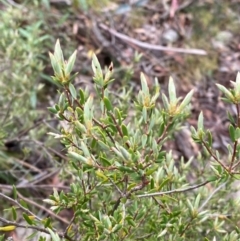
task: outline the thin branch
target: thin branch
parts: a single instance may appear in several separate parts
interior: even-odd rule
[[[117,129],[121,137],[123,138],[123,136],[124,136],[122,131],[116,120],[114,116],[110,111],[109,114],[111,117],[115,125],[115,126]]]
[[[100,123],[97,119],[93,118],[94,123],[103,129],[106,133],[114,145],[115,145],[115,142],[113,138],[109,132],[109,131],[106,130],[106,126],[104,126],[101,122]],[[83,106],[79,103],[77,99],[74,99],[74,100],[78,107],[82,110],[84,110]]]
[[[204,146],[212,157],[213,157],[215,161],[219,163],[227,172],[229,172],[228,168],[220,161],[218,159],[216,155],[214,155],[214,153],[212,151],[203,140],[202,142]]]
[[[56,214],[49,209],[35,202],[34,201],[24,197],[25,196],[22,196],[18,191],[18,196],[23,200],[29,204],[31,204],[33,206],[37,207],[42,210],[46,212],[50,215],[62,222],[66,224],[69,224],[69,221],[64,218],[61,217]]]
[[[234,145],[232,157],[230,165],[228,170],[229,172],[230,173],[231,173],[234,162],[236,156],[237,150],[238,141],[237,139],[234,143]]]
[[[226,185],[226,182],[222,184],[213,191],[204,202],[198,210],[200,212],[209,201],[214,195],[216,193],[223,187]]]
[[[166,51],[171,52],[188,54],[203,55],[207,55],[207,53],[205,50],[199,49],[188,49],[171,47],[167,47],[159,45],[155,45],[143,42],[135,39],[123,34],[118,32],[115,30],[111,28],[110,28],[104,24],[101,23],[100,25],[99,23],[99,27],[109,32],[113,35],[124,41],[129,42],[143,48],[154,50],[162,51]]]
[[[22,210],[31,216],[35,217],[38,221],[42,221],[42,219],[37,216],[33,213],[23,206],[17,201],[11,198],[0,192],[0,197],[1,197],[13,204],[17,206]]]
[[[180,193],[190,191],[198,188],[202,186],[204,186],[209,183],[213,181],[207,181],[203,182],[203,183],[188,187],[188,188],[177,189],[175,190],[165,191],[161,192],[151,193],[136,195],[136,196],[140,198],[151,197],[164,195],[169,194]]]
[[[61,190],[68,190],[69,192],[70,188],[71,187],[67,186],[50,185],[41,185],[25,184],[19,184],[21,185],[16,185],[16,188],[19,189],[35,189],[40,190],[38,189],[52,190],[53,188]],[[0,184],[0,189],[12,190],[12,186],[10,185]]]
[[[36,230],[40,232],[43,232],[50,235],[50,233],[47,229],[39,227],[40,226],[35,226],[27,224],[28,225],[21,224],[16,222],[10,221],[0,217],[0,221],[4,223],[4,224],[11,225],[15,226],[16,227],[28,229],[32,229]],[[59,236],[63,238],[65,238],[70,241],[73,241],[72,238],[71,238],[67,235],[61,234],[63,233],[58,233]],[[55,232],[57,231],[52,230]]]
[[[48,230],[44,228],[42,228],[38,226],[33,226],[28,224],[28,225],[21,224],[16,222],[10,221],[0,217],[0,221],[4,223],[4,224],[11,225],[22,228],[28,229],[32,229],[42,232],[49,234],[50,234]]]
[[[70,227],[72,226],[75,219],[75,212],[74,214],[68,225],[65,230],[63,234],[65,236],[66,236]]]

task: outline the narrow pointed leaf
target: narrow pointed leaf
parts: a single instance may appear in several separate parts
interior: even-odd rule
[[[54,233],[50,228],[47,228],[50,234],[53,241],[61,241],[61,240],[58,235],[59,234]]]
[[[74,99],[78,98],[77,97],[77,93],[75,88],[73,84],[69,83],[69,89],[71,94]]]
[[[86,163],[87,163],[88,159],[87,161],[87,158],[75,152],[68,152],[69,156],[81,162]]]
[[[169,108],[169,103],[167,98],[165,94],[163,92],[162,96],[163,104],[166,110],[170,109]]]
[[[204,121],[203,114],[201,111],[198,118],[198,130],[204,130],[204,123],[203,125]]]
[[[222,85],[218,84],[216,84],[219,89],[228,99],[233,100],[234,98],[231,92],[226,88]]]
[[[170,75],[168,88],[170,103],[171,104],[175,105],[177,103],[176,90],[173,79]]]
[[[61,67],[58,62],[54,55],[51,53],[49,53],[50,58],[52,67],[54,71],[54,73],[56,76],[57,77],[62,77],[62,72]]]
[[[103,102],[104,100],[104,104],[108,112],[109,111],[113,110],[113,107],[110,101],[107,97],[104,97]]]
[[[141,82],[142,90],[145,95],[149,95],[149,90],[147,82],[144,74],[142,73],[141,72],[140,79],[141,77]]]
[[[66,65],[65,70],[67,76],[69,76],[73,69],[75,63],[77,51],[74,51],[74,52],[70,57]]]
[[[234,142],[235,140],[235,130],[233,126],[233,125],[230,124],[229,127],[229,135],[232,141]]]
[[[102,79],[103,77],[103,75],[101,67],[99,62],[95,54],[93,54],[92,63],[92,67],[94,74],[101,77]]]
[[[31,225],[33,224],[33,222],[26,213],[21,214],[23,215],[23,217],[28,224]]]
[[[55,46],[54,55],[56,59],[61,65],[62,67],[64,64],[64,59],[62,51],[60,44],[60,43],[59,39],[58,39]]]
[[[189,104],[194,93],[194,90],[191,90],[186,96],[182,102],[179,107],[180,112],[181,111]]]
[[[239,96],[240,92],[240,72],[238,72],[237,74],[236,81],[235,90]]]

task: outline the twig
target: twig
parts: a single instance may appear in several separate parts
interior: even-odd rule
[[[17,189],[44,189],[48,190],[48,189],[52,190],[53,188],[61,190],[70,190],[70,187],[66,186],[49,185],[41,185],[25,184],[21,184],[16,186]],[[0,184],[0,189],[12,190],[12,186],[10,185]]]
[[[21,199],[29,204],[31,204],[33,206],[37,207],[46,212],[50,215],[62,222],[68,225],[69,223],[69,221],[57,215],[53,212],[47,208],[35,202],[34,201],[24,197],[25,196],[22,196],[18,191],[18,195]]]
[[[13,159],[13,160],[16,164],[16,162],[20,164],[20,165],[28,168],[33,171],[38,173],[42,173],[42,170],[30,164],[25,161],[20,160],[16,158]]]
[[[50,234],[48,230],[44,228],[42,228],[38,226],[26,225],[17,223],[17,222],[10,221],[0,217],[0,221],[4,223],[5,224],[9,225],[13,225],[17,227],[28,229],[32,229],[42,232],[49,234]]]
[[[163,51],[173,52],[178,53],[188,54],[203,55],[207,55],[207,53],[205,50],[199,49],[188,49],[171,47],[167,47],[159,45],[155,45],[143,42],[132,38],[128,36],[118,32],[115,30],[110,28],[104,24],[101,23],[100,22],[99,27],[109,32],[114,35],[120,39],[121,39],[124,41],[129,42],[143,48],[154,50]]]
[[[17,223],[17,222],[10,221],[0,217],[0,221],[4,223],[4,224],[11,225],[22,228],[28,229],[32,229],[36,230],[40,232],[43,232],[50,235],[50,233],[47,229],[39,227],[40,226],[33,226],[28,224],[26,225]],[[70,241],[73,241],[72,238],[71,238],[67,235],[61,234],[63,233],[58,233],[59,236],[66,239]],[[52,231],[56,232],[55,230]]]
[[[17,201],[11,198],[0,192],[0,197],[1,197],[10,202],[11,203],[12,203],[17,206],[22,210],[28,214],[34,217],[39,221],[43,221],[33,213],[23,206]]]
[[[209,148],[205,142],[206,141],[202,141],[203,146],[207,149],[208,153],[213,157],[216,162],[218,162],[229,174],[229,171],[227,167],[219,160],[218,159],[216,155],[214,155],[214,154],[210,148]]]
[[[204,202],[198,210],[200,212],[208,202],[214,195],[216,193],[223,187],[226,185],[226,182],[222,184],[213,191]]]
[[[163,195],[176,193],[180,193],[190,191],[196,189],[209,183],[213,181],[206,181],[204,182],[203,183],[188,187],[188,188],[179,189],[167,191],[152,193],[143,194],[137,195],[135,195],[139,198],[151,197]]]
[[[238,141],[237,139],[234,143],[234,145],[232,157],[230,165],[228,170],[230,174],[232,170],[232,168],[236,157],[238,142]]]
[[[64,236],[67,235],[68,232],[71,227],[72,226],[75,219],[75,212],[72,218],[66,228],[63,234]]]

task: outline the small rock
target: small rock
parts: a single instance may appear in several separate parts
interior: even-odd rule
[[[163,32],[162,39],[164,43],[172,43],[176,42],[179,38],[179,34],[173,29],[167,29],[167,30]]]

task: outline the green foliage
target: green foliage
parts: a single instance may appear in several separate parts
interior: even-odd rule
[[[61,172],[64,179],[70,183],[70,191],[59,191],[55,188],[51,196],[43,201],[57,214],[63,210],[73,210],[73,215],[62,232],[53,217],[41,218],[34,214],[23,200],[19,201],[18,187],[12,186],[13,198],[8,197],[0,192],[0,197],[12,202],[13,206],[5,210],[11,221],[0,218],[4,225],[0,226],[0,230],[5,232],[15,230],[19,225],[17,221],[20,214],[26,228],[35,230],[28,239],[36,239],[37,232],[46,232],[54,241],[77,240],[153,240],[229,240],[234,241],[240,239],[239,224],[240,199],[234,194],[238,189],[235,182],[239,180],[240,146],[238,142],[240,135],[240,73],[230,89],[218,84],[218,88],[224,95],[223,100],[234,105],[237,111],[237,117],[229,114],[229,134],[231,141],[227,158],[213,148],[213,139],[211,131],[205,128],[203,112],[199,114],[197,126],[191,128],[193,140],[204,148],[198,157],[177,160],[172,151],[166,148],[174,133],[184,127],[183,123],[189,115],[190,102],[194,92],[190,91],[183,99],[177,96],[174,80],[170,76],[167,95],[162,92],[156,79],[154,88],[149,88],[145,75],[141,74],[141,90],[135,95],[124,86],[113,92],[110,85],[113,81],[113,64],[103,70],[95,54],[92,60],[93,79],[96,91],[91,93],[84,89],[75,87],[73,80],[76,75],[73,71],[77,55],[76,50],[66,61],[58,39],[53,53],[49,54],[54,73],[53,80],[60,89],[58,102],[49,107],[49,111],[62,123],[60,132],[48,133],[60,140],[67,150],[68,161]],[[30,75],[21,82],[14,79],[15,68],[3,75],[6,79],[10,76],[14,82],[12,93],[17,96],[23,94],[25,107],[32,109],[22,117],[26,122],[35,119],[34,105],[28,91],[24,92],[23,85],[35,91],[37,82],[33,83],[27,78],[33,76],[37,79],[40,68],[35,73],[33,68],[28,69],[28,62],[18,69],[17,76],[31,70]],[[8,95],[3,92],[6,99],[2,99],[6,122],[14,120],[8,113],[18,118],[22,114],[18,103],[11,103]],[[16,30],[16,41],[28,40],[26,32],[30,29]],[[30,39],[28,43],[33,49],[34,60],[41,67],[41,61]],[[8,57],[14,63],[16,55],[10,51]],[[0,136],[10,135],[6,126]],[[20,52],[26,57],[29,53],[20,48]],[[42,241],[47,239],[42,236],[37,239]],[[4,240],[4,236],[0,236],[0,240]],[[41,42],[36,42],[36,48]],[[6,109],[8,103],[12,104]]]
[[[156,80],[154,91],[149,89],[145,76],[141,73],[141,89],[133,103],[131,96],[127,97],[125,87],[117,92],[113,93],[109,90],[109,84],[112,80],[112,64],[105,73],[94,54],[92,63],[93,77],[96,92],[90,95],[83,89],[76,90],[73,84],[69,81],[64,81],[58,69],[61,69],[62,73],[66,72],[66,65],[74,65],[75,55],[67,61],[63,61],[59,41],[56,43],[54,55],[50,54],[53,66],[55,73],[54,80],[63,87],[58,104],[49,108],[60,120],[66,123],[60,134],[49,133],[62,141],[68,150],[69,162],[67,171],[73,181],[70,186],[71,192],[54,192],[45,202],[51,204],[51,209],[56,212],[71,208],[74,212],[74,216],[65,232],[74,239],[81,236],[81,240],[201,240],[213,240],[221,238],[224,233],[224,240],[236,240],[240,238],[236,222],[236,214],[240,207],[237,199],[231,198],[226,190],[233,190],[232,182],[238,174],[237,170],[239,155],[238,149],[239,125],[230,127],[234,148],[229,147],[229,157],[230,163],[225,163],[218,152],[212,149],[212,135],[210,131],[205,130],[203,114],[199,115],[197,130],[192,126],[193,139],[204,147],[213,160],[204,164],[203,158],[195,163],[196,169],[192,169],[193,158],[187,161],[181,160],[174,160],[172,152],[166,152],[164,148],[172,134],[180,128],[183,122],[189,114],[189,104],[194,91],[189,92],[183,100],[177,97],[174,81],[170,77],[168,89],[168,97],[160,92],[160,88]],[[228,101],[238,105],[239,75],[237,81],[233,83],[234,89],[228,90],[218,84],[219,89],[225,94]],[[162,95],[163,106],[156,100]],[[127,102],[121,104],[121,99]],[[55,239],[60,240],[56,235]],[[74,59],[70,64],[70,59]],[[69,80],[71,75],[69,70]],[[177,168],[176,161],[179,163]]]
[[[20,140],[24,135],[28,134],[28,141],[33,137],[38,138],[46,132],[45,127],[37,129],[39,131],[33,131],[34,123],[38,118],[42,118],[43,113],[37,109],[38,95],[43,86],[40,82],[40,75],[44,69],[43,56],[49,36],[43,32],[44,22],[35,12],[32,7],[24,6],[15,7],[8,4],[2,5],[1,15],[0,30],[1,34],[0,47],[0,102],[1,109],[0,116],[0,180],[4,183],[12,184],[15,180],[19,179],[20,173],[18,169],[22,169],[20,162],[16,162],[23,156],[27,158],[32,150],[24,149]],[[6,147],[3,145],[7,143]]]
[[[38,84],[39,76],[43,69],[43,63],[41,59],[44,43],[48,37],[47,35],[42,35],[42,31],[41,28],[43,23],[41,20],[33,22],[34,16],[28,8],[14,8],[9,5],[2,13],[2,19],[0,25],[1,36],[0,47],[0,53],[1,57],[0,64],[1,68],[0,85],[0,92],[1,118],[1,127],[5,127],[5,131],[12,137],[19,131],[19,126],[24,127],[28,126],[31,121],[36,118],[36,114],[35,110],[37,101],[37,92],[41,89],[41,85]]]

